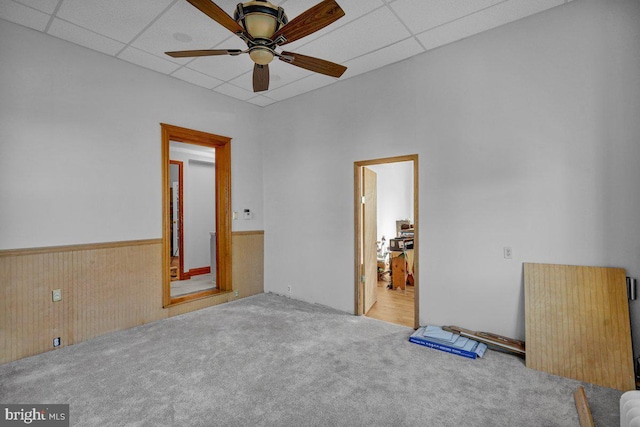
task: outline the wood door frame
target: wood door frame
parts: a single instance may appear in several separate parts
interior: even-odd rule
[[[362,168],[366,166],[395,163],[411,161],[413,164],[413,200],[414,222],[414,324],[414,328],[418,328],[420,323],[419,318],[419,161],[418,154],[409,155],[368,160],[354,162],[354,245],[355,249],[354,260],[354,311],[356,315],[363,315],[364,298],[363,300],[364,287],[361,281],[361,262],[360,258],[362,251],[362,222],[361,218],[362,200]]]
[[[378,192],[377,187],[377,173],[367,167],[364,166],[359,169],[362,171],[361,201],[365,202],[361,204],[362,235],[359,241],[362,242],[362,255],[360,259],[361,265],[361,274],[366,278],[363,282],[363,314],[366,315],[373,307],[377,302],[377,284],[378,280],[376,246],[377,236],[377,196]]]
[[[184,230],[183,226],[184,214],[183,207],[184,209],[183,198],[183,172],[184,162],[175,160],[169,160],[169,165],[174,164],[178,166],[178,183],[179,187],[178,198],[178,248],[180,256],[179,257],[179,265],[178,280],[186,280],[190,278],[190,275],[186,274],[184,270]]]
[[[232,291],[232,265],[231,240],[232,216],[231,193],[231,138],[161,123],[162,159],[162,177],[163,247],[163,307],[167,307],[199,298],[208,297],[221,292]],[[170,293],[170,218],[168,198],[170,197],[169,183],[170,141],[180,142],[214,148],[216,165],[215,172],[216,229],[217,237],[216,266],[216,280],[217,288],[195,294],[190,299],[179,298],[172,301]]]

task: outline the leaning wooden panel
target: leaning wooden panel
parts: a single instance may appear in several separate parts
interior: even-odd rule
[[[624,391],[635,389],[629,312],[626,291],[626,274],[624,269],[524,263],[525,297],[526,366],[549,373]]]

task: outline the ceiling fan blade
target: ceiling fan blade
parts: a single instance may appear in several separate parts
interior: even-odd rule
[[[194,50],[178,51],[164,52],[168,55],[175,58],[194,57],[206,56],[229,55],[235,56],[244,52],[238,49],[214,49],[212,50]]]
[[[259,92],[268,90],[269,84],[269,69],[268,65],[264,65],[254,64],[253,81],[253,86],[254,92]]]
[[[210,0],[186,0],[191,4],[205,14],[229,30],[234,33],[244,33],[243,28],[230,16],[221,8],[216,4]]]
[[[272,40],[276,40],[278,36],[286,37],[286,41],[279,44],[283,45],[294,41],[311,34],[321,29],[337,20],[346,14],[344,12],[335,0],[325,0],[299,15],[290,21],[273,35]]]
[[[338,78],[346,71],[347,67],[328,61],[312,57],[290,52],[282,52],[279,57],[280,60],[311,71]]]

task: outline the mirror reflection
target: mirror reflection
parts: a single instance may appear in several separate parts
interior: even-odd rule
[[[216,288],[216,259],[215,162],[215,149],[171,140],[169,154],[170,161],[169,172],[169,208],[171,228],[170,245],[170,256],[171,298],[181,297]]]

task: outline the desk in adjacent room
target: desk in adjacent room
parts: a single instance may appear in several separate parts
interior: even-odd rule
[[[393,289],[399,289],[406,290],[406,285],[408,280],[412,283],[413,275],[414,249],[406,249],[403,251],[391,251],[391,273]]]

